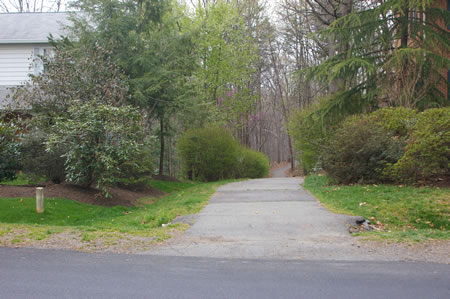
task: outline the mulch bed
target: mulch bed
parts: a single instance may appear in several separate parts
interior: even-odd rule
[[[164,193],[156,189],[152,188],[141,191],[134,191],[121,188],[109,188],[108,190],[112,197],[113,198],[104,198],[100,193],[100,191],[94,188],[85,188],[78,186],[65,183],[61,184],[43,183],[44,184],[21,186],[16,186],[0,185],[0,197],[35,197],[35,189],[38,185],[44,187],[44,191],[45,197],[55,197],[69,199],[89,204],[105,206],[114,206],[118,205],[125,206],[132,206],[136,205],[139,198],[148,197],[152,197],[164,195]]]
[[[428,182],[428,185],[435,187],[446,188],[450,188],[450,175],[448,176],[440,177],[435,179],[432,181]]]

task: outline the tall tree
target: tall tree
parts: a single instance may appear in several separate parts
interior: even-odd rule
[[[422,108],[439,105],[446,105],[445,96],[439,90],[438,85],[443,81],[442,68],[449,68],[449,59],[445,57],[449,51],[450,34],[446,28],[439,25],[438,19],[449,21],[449,12],[432,6],[432,1],[424,0],[388,0],[377,2],[371,2],[334,21],[331,25],[317,35],[324,40],[337,36],[338,46],[343,50],[311,70],[311,75],[325,82],[340,80],[345,81],[345,88],[334,94],[329,103],[321,112],[329,116],[351,113],[386,105]]]
[[[65,6],[65,1],[61,0],[0,0],[0,12],[12,13],[15,12],[21,13],[30,12],[59,12],[61,8]]]
[[[197,84],[198,100],[210,106],[212,116],[217,120],[231,123],[235,126],[240,126],[244,122],[253,106],[253,96],[248,85],[251,76],[255,71],[255,66],[258,58],[257,49],[253,40],[246,30],[244,20],[239,14],[238,8],[235,4],[224,1],[216,1],[216,3],[209,4],[204,7],[197,8],[194,25],[198,33],[195,44],[200,66],[194,74]]]
[[[187,80],[194,68],[194,63],[190,33],[185,30],[185,25],[189,23],[181,7],[177,6],[175,2],[169,1],[143,0],[139,1],[95,0],[82,0],[75,5],[87,13],[75,16],[73,32],[80,42],[89,44],[100,43],[112,51],[117,62],[129,77],[131,99],[133,104],[137,105],[144,109],[149,123],[157,120],[159,127],[160,152],[159,173],[163,175],[164,169],[165,137],[170,126],[167,122],[170,116],[176,109],[181,107],[188,94]]]

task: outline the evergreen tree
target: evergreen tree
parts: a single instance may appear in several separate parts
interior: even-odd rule
[[[338,19],[316,35],[325,41],[331,36],[338,42],[340,51],[335,56],[331,56],[318,66],[310,69],[309,74],[325,83],[340,79],[344,85],[333,94],[326,106],[319,110],[320,116],[331,118],[359,112],[385,105],[410,107],[424,109],[429,107],[447,105],[446,95],[439,91],[439,85],[446,84],[442,69],[448,70],[450,64],[448,59],[450,34],[444,24],[449,23],[449,12],[433,6],[433,0],[387,0],[377,2],[373,1],[366,5],[355,8],[348,14]]]

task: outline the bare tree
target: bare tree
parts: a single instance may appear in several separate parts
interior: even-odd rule
[[[17,12],[15,13],[38,12],[59,12],[64,6],[64,0],[0,0],[0,12],[10,13]]]

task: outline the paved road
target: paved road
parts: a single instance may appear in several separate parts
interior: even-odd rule
[[[177,257],[99,254],[89,254],[65,251],[29,249],[12,249],[0,248],[0,298],[7,298],[298,298],[313,299],[317,298],[350,299],[392,298],[399,299],[424,298],[429,299],[450,299],[450,270],[448,265],[414,263],[287,261],[255,260],[241,260]]]
[[[372,253],[365,249],[359,249],[353,237],[348,234],[348,225],[351,221],[351,217],[332,213],[321,206],[317,200],[301,187],[302,178],[271,178],[245,181],[229,184],[221,187],[211,199],[209,204],[203,209],[195,223],[184,235],[148,252],[150,254],[177,256],[248,258],[261,258],[321,260],[375,260],[386,259],[385,255]]]

